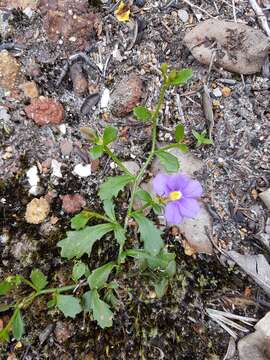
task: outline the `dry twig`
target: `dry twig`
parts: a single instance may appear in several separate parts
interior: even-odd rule
[[[268,36],[270,37],[270,30],[269,28],[267,19],[264,14],[261,8],[257,3],[256,0],[249,0],[249,2],[251,6],[256,14],[259,22],[261,26],[267,35]]]

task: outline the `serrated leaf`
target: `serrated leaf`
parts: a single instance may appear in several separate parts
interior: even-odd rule
[[[134,180],[134,176],[126,175],[121,175],[123,176],[110,177],[100,186],[99,195],[102,201],[106,200],[111,199],[115,196],[117,196],[120,191],[129,183]]]
[[[75,263],[73,267],[72,274],[72,279],[76,281],[78,281],[85,273],[87,269],[87,265],[81,261],[80,261],[76,263]]]
[[[12,289],[13,285],[12,283],[7,281],[4,281],[0,283],[0,296],[6,295],[11,289]]]
[[[125,230],[124,229],[121,225],[117,224],[114,227],[114,235],[118,243],[121,247],[123,246],[126,240]]]
[[[117,129],[111,126],[109,126],[105,128],[103,135],[103,143],[104,145],[108,145],[109,144],[117,139],[117,135],[118,133]]]
[[[152,115],[150,111],[144,106],[138,106],[134,108],[133,111],[134,116],[139,120],[144,121],[148,121],[151,117]]]
[[[96,160],[102,156],[104,151],[103,150],[103,146],[101,145],[94,145],[89,151],[90,156],[92,160]]]
[[[105,212],[108,217],[114,221],[116,220],[114,208],[114,205],[112,199],[108,199],[103,201],[103,207]]]
[[[30,276],[32,282],[35,287],[37,291],[39,291],[43,289],[47,286],[48,283],[47,278],[39,269],[33,269]]]
[[[182,85],[186,83],[192,76],[193,73],[191,69],[182,69],[178,71],[177,70],[174,79],[172,79],[170,80],[170,84],[175,85]]]
[[[87,280],[89,285],[92,290],[102,288],[107,281],[110,274],[115,265],[114,263],[108,263],[94,270],[89,276]]]
[[[106,223],[102,224],[93,226],[87,226],[85,229],[77,231],[68,231],[65,239],[58,242],[57,246],[61,248],[61,256],[65,258],[71,259],[75,257],[80,258],[84,253],[90,255],[92,248],[93,244],[103,236],[107,233],[113,230],[113,224]]]
[[[24,324],[23,319],[21,315],[21,311],[19,310],[15,310],[15,315],[12,319],[12,332],[16,340],[20,340],[24,333]]]
[[[80,230],[84,228],[91,217],[93,216],[92,213],[86,210],[83,210],[83,211],[78,214],[77,214],[71,218],[71,228],[75,230]]]
[[[97,291],[98,290],[93,290],[92,293],[92,304],[93,316],[96,321],[101,328],[111,327],[112,325],[113,314],[108,305],[108,304],[101,300]]]
[[[137,213],[133,213],[133,217],[137,222],[139,226],[139,233],[140,231],[141,238],[144,243],[144,249],[151,254],[156,255],[157,255],[164,246],[164,243],[161,237],[161,233],[163,233],[158,229],[157,229],[153,222],[141,214]]]
[[[64,316],[67,317],[75,318],[77,314],[79,314],[82,310],[82,308],[80,304],[80,300],[77,298],[71,295],[64,295],[58,294],[57,297],[57,306],[60,311],[63,312]]]
[[[163,150],[157,150],[155,153],[156,155],[159,159],[161,164],[169,174],[170,173],[178,172],[179,168],[179,162],[176,156],[173,155]]]

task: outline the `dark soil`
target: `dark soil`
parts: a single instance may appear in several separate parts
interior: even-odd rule
[[[0,46],[7,43],[17,44],[8,51],[16,57],[25,80],[34,80],[41,95],[52,97],[62,103],[65,109],[65,134],[56,126],[40,127],[27,118],[23,110],[30,100],[20,95],[13,97],[0,92],[0,106],[6,107],[10,119],[0,119],[0,252],[0,278],[17,273],[29,278],[32,269],[38,267],[49,277],[51,287],[68,285],[73,263],[62,259],[56,245],[69,227],[70,216],[62,211],[60,195],[79,193],[85,197],[88,208],[102,209],[97,193],[98,187],[105,177],[117,173],[105,155],[89,178],[82,178],[72,173],[77,163],[89,164],[88,145],[78,129],[85,126],[93,127],[101,131],[108,123],[118,127],[121,137],[114,145],[115,152],[123,161],[134,157],[139,165],[144,161],[151,141],[148,126],[135,123],[131,115],[119,118],[98,107],[82,115],[81,107],[87,95],[77,96],[74,91],[69,71],[57,87],[64,66],[71,55],[82,52],[96,64],[108,65],[102,77],[97,70],[78,58],[89,85],[89,94],[102,93],[105,87],[112,90],[125,75],[138,74],[143,80],[143,102],[153,108],[160,88],[160,64],[165,62],[174,68],[191,67],[195,74],[187,86],[168,92],[160,121],[159,141],[167,141],[175,124],[184,119],[179,115],[175,94],[180,93],[185,121],[186,138],[192,153],[203,160],[204,166],[198,176],[205,190],[204,201],[213,219],[213,237],[223,248],[236,250],[246,253],[266,253],[260,241],[269,213],[257,196],[259,192],[268,189],[270,180],[269,155],[270,136],[269,113],[270,80],[260,74],[243,77],[219,69],[212,69],[209,83],[211,88],[227,86],[231,88],[231,96],[219,98],[215,108],[214,145],[196,149],[191,130],[201,131],[207,127],[203,111],[200,90],[209,68],[198,63],[183,45],[184,34],[198,22],[196,15],[201,14],[203,19],[210,18],[206,14],[179,1],[167,7],[157,6],[158,2],[148,1],[144,9],[133,6],[133,17],[139,23],[136,44],[130,47],[134,40],[134,30],[131,24],[120,23],[108,9],[113,5],[110,0],[106,5],[90,7],[100,19],[101,32],[93,32],[87,44],[75,51],[73,45],[54,43],[48,37],[43,26],[43,15],[36,10],[30,18],[20,10],[6,11],[0,4],[1,14],[9,14],[9,31],[0,36]],[[124,271],[115,279],[119,284],[119,303],[112,329],[101,330],[88,316],[78,315],[75,320],[66,319],[56,309],[48,312],[46,303],[50,298],[43,298],[35,302],[24,314],[26,333],[20,344],[15,340],[1,346],[0,359],[79,359],[85,360],[120,359],[172,359],[201,360],[222,359],[226,352],[230,336],[206,315],[207,307],[260,318],[266,313],[267,307],[260,305],[260,300],[265,298],[264,292],[235,267],[231,267],[216,255],[211,256],[199,254],[192,257],[185,255],[179,236],[174,236],[169,228],[164,238],[169,250],[176,252],[178,268],[176,276],[163,299],[156,299],[147,273],[142,275],[132,260],[125,264]],[[26,206],[34,196],[30,194],[26,171],[34,165],[44,170],[44,161],[53,159],[61,162],[62,178],[51,177],[51,170],[40,172],[40,197],[53,190],[57,194],[51,205],[51,215],[59,219],[55,225],[49,220],[40,225],[27,224],[24,218]],[[89,262],[90,269],[117,258],[117,248],[113,239],[109,237],[95,245]],[[212,1],[193,0],[194,4],[201,7],[211,15],[220,19],[233,20],[233,12],[229,1],[216,1],[218,12]],[[247,1],[237,2],[237,19],[257,28],[256,18]],[[55,334],[54,329],[58,321],[64,322],[70,333],[68,340],[62,342]],[[73,143],[73,150],[69,156],[61,154],[60,145],[64,138]],[[178,9],[185,9],[190,15],[190,24],[183,24],[177,14]],[[126,214],[128,192],[122,195],[120,213]],[[120,62],[112,54],[117,44],[122,58]],[[11,158],[5,159],[4,154],[11,145],[13,149]],[[23,286],[17,293],[20,298],[28,291]],[[48,331],[45,342],[40,343],[40,335]],[[11,313],[0,313],[0,319],[6,320]]]

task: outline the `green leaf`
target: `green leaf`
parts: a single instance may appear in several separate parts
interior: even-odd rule
[[[76,215],[71,218],[71,228],[75,230],[79,230],[84,228],[89,220],[92,216],[92,213],[86,210],[83,210],[83,211]]]
[[[121,225],[117,224],[114,227],[114,235],[118,243],[122,248],[126,240],[125,230],[124,229]]]
[[[10,309],[16,305],[14,304],[10,304],[4,305],[6,304],[0,304],[0,312],[4,312]]]
[[[99,158],[103,155],[103,145],[94,145],[89,151],[90,156],[92,160],[95,160]]]
[[[93,244],[103,236],[107,233],[113,230],[113,224],[107,223],[98,225],[91,226],[87,226],[85,229],[77,231],[68,231],[65,239],[58,242],[58,247],[61,247],[61,256],[65,258],[71,259],[75,257],[80,258],[84,253],[90,255],[92,248]]]
[[[92,312],[92,292],[91,290],[86,292],[85,292],[82,297],[82,306],[84,311],[87,312]]]
[[[16,340],[20,340],[24,333],[24,325],[23,318],[22,318],[20,310],[18,310],[16,309],[14,314],[16,315],[13,317],[12,318],[12,332]]]
[[[168,68],[168,64],[164,63],[162,63],[161,66],[161,70],[163,77],[165,77],[167,73]]]
[[[81,261],[75,263],[73,267],[72,274],[72,278],[74,281],[78,281],[83,275],[85,275],[87,269],[87,265]]]
[[[33,269],[30,276],[32,282],[35,287],[37,291],[39,291],[43,289],[47,286],[48,283],[47,278],[40,270],[36,269]]]
[[[121,175],[123,176],[110,177],[100,186],[99,195],[102,201],[106,200],[114,198],[113,197],[118,195],[119,191],[123,189],[126,185],[135,179],[135,177],[134,176],[126,175]]]
[[[153,203],[152,206],[153,210],[156,215],[158,215],[162,214],[162,208],[159,204],[155,203]]]
[[[67,317],[75,318],[77,314],[79,314],[82,310],[82,308],[80,304],[80,300],[77,298],[71,295],[64,295],[58,294],[57,297],[57,306],[60,311],[63,312],[64,316]]]
[[[126,251],[123,255],[124,256],[129,256],[141,261],[146,260],[150,268],[154,270],[160,269],[165,270],[167,269],[169,263],[174,260],[175,256],[175,254],[173,253],[169,253],[165,251],[162,252],[156,256],[154,256],[141,249],[131,249]]]
[[[139,198],[141,200],[147,203],[152,203],[153,201],[151,195],[146,191],[142,189],[138,189],[136,192],[135,196]]]
[[[10,340],[9,333],[7,329],[5,327],[4,329],[0,331],[0,343],[3,342],[9,342]]]
[[[157,229],[153,222],[141,214],[137,213],[133,213],[132,215],[133,217],[137,222],[139,226],[139,231],[142,239],[144,243],[144,249],[151,254],[156,255],[157,255],[164,246],[164,243],[161,237],[161,233],[163,233],[158,229]]]
[[[161,164],[165,169],[168,173],[173,173],[178,171],[179,169],[179,162],[177,158],[173,155],[163,150],[157,150],[155,153],[159,159]]]
[[[92,293],[92,304],[93,316],[96,321],[101,328],[111,327],[112,325],[113,314],[109,307],[107,303],[106,303],[100,299],[97,290],[93,290]]]
[[[169,281],[168,280],[166,277],[162,277],[162,278],[155,282],[154,285],[156,294],[158,298],[162,298],[165,294],[167,290]]]
[[[188,150],[189,150],[187,145],[183,144],[177,144],[177,146],[176,146],[180,151],[184,153],[188,152]]]
[[[178,144],[184,137],[184,126],[182,124],[178,124],[175,129],[175,140]]]
[[[52,307],[56,306],[57,302],[57,300],[58,299],[54,298],[52,299],[47,302],[47,305],[48,309],[54,308]]]
[[[151,118],[152,114],[145,106],[138,106],[134,108],[133,111],[134,116],[139,120],[143,121],[147,121]]]
[[[108,145],[109,144],[117,139],[117,135],[118,133],[117,129],[111,126],[109,126],[105,128],[103,135],[103,143],[104,145]]]
[[[0,283],[0,296],[3,295],[5,295],[12,289],[13,285],[12,283],[7,281],[4,281]]]
[[[177,70],[174,79],[170,79],[170,84],[173,85],[182,85],[186,83],[192,76],[192,74],[193,74],[191,69],[182,69],[178,71]]]
[[[115,264],[113,263],[108,263],[94,270],[90,275],[87,280],[89,285],[92,290],[102,288],[107,281],[108,278],[112,270],[115,266]]]
[[[112,199],[107,199],[103,201],[103,204],[104,210],[106,214],[111,220],[115,221],[116,219],[115,215],[114,206]]]

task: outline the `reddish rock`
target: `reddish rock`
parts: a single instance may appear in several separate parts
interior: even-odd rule
[[[123,117],[127,115],[132,111],[135,106],[139,104],[142,96],[142,82],[140,78],[136,74],[132,74],[130,77],[126,77],[121,80],[117,85],[111,96],[111,101],[110,105],[113,115],[119,117]]]
[[[60,144],[60,148],[62,155],[67,156],[71,154],[69,153],[71,153],[73,149],[73,145],[72,142],[71,142],[67,140],[63,140]]]
[[[49,124],[59,124],[63,121],[64,115],[64,109],[62,105],[57,101],[51,98],[41,96],[37,99],[32,99],[31,104],[26,107],[25,111],[28,117],[33,120],[37,124],[41,126]]]
[[[77,212],[81,210],[86,204],[85,200],[84,199],[81,195],[77,194],[73,195],[65,195],[61,197],[62,201],[62,207],[65,212],[68,213],[72,214]]]
[[[56,324],[55,330],[54,331],[56,338],[59,343],[62,343],[69,339],[71,336],[70,330],[68,324],[60,321],[59,320]]]
[[[94,35],[95,35],[99,25],[99,20],[95,13],[89,11],[88,2],[87,0],[40,0],[38,6],[44,18],[43,26],[50,40],[56,42],[62,38],[65,44],[74,50],[83,49],[89,42]]]
[[[88,89],[88,83],[87,79],[84,74],[81,65],[78,63],[76,63],[72,65],[70,69],[70,75],[73,85],[73,89],[76,95],[80,96],[86,93]]]

